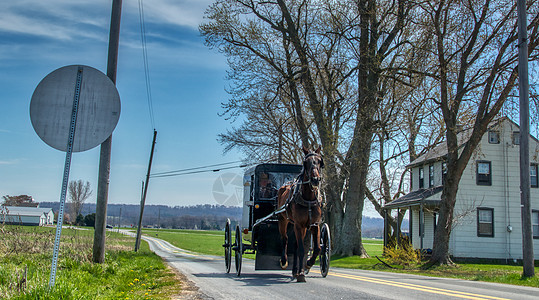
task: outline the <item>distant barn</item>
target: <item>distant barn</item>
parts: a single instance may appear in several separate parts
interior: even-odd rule
[[[24,207],[12,206],[0,206],[0,223],[3,224],[24,225],[27,226],[37,226],[52,225],[54,220],[54,213],[52,208]]]

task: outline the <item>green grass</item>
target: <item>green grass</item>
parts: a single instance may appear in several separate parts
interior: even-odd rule
[[[402,267],[395,265],[393,269],[386,267],[375,258],[375,255],[387,262],[387,259],[383,258],[383,240],[363,239],[364,247],[371,258],[361,258],[357,256],[345,257],[341,257],[333,255],[331,259],[331,267],[336,267],[358,269],[408,273],[420,275],[442,277],[457,278],[478,281],[484,281],[527,286],[539,287],[539,268],[535,268],[537,276],[533,278],[522,278],[522,267],[518,266],[494,264],[482,264],[460,263],[455,266],[450,266],[434,267],[427,270],[422,270],[420,265]],[[180,248],[204,254],[223,256],[224,251],[222,245],[224,241],[224,232],[220,231],[167,230],[149,230],[144,229],[143,233],[155,237],[157,233],[159,238],[165,239],[174,245]],[[247,258],[254,258],[254,255],[246,255]]]
[[[185,230],[153,229],[143,229],[142,233],[146,235],[163,239],[169,242],[175,246],[183,249],[199,253],[219,256],[223,256],[224,251],[222,245],[224,242],[224,231]]]
[[[134,239],[117,233],[107,232],[105,262],[101,264],[92,263],[93,230],[79,230],[63,229],[55,285],[52,289],[48,287],[52,256],[55,228],[8,226],[0,226],[3,242],[0,246],[0,299],[169,299],[181,291],[180,283],[173,272],[168,269],[160,257],[149,250],[147,243],[141,243],[141,248],[136,254],[133,250]],[[17,282],[24,272],[27,268],[27,281],[25,289],[17,289]]]

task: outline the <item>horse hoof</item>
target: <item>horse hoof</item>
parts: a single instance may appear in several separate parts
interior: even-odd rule
[[[297,276],[297,282],[306,282],[305,277],[305,275],[304,274],[300,274],[298,275]]]
[[[285,270],[288,266],[288,262],[287,260],[284,264],[284,266],[282,262],[280,262],[280,266],[282,270]]]

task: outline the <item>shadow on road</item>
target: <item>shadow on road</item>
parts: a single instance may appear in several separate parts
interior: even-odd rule
[[[243,283],[248,286],[268,286],[278,284],[284,284],[292,282],[292,277],[282,274],[261,274],[245,273],[238,277],[234,274],[218,273],[193,273],[194,277],[219,278],[228,278],[231,280],[239,281]]]

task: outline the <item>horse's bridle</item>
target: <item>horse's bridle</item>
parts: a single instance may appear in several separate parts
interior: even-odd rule
[[[315,199],[311,200],[304,200],[302,193],[298,193],[302,195],[300,195],[293,197],[295,202],[299,205],[306,207],[308,207],[309,221],[313,218],[311,217],[313,207],[317,206],[321,207],[321,203],[320,198],[318,185],[321,181],[321,170],[324,166],[323,157],[318,153],[311,152],[307,154],[304,158],[304,162],[303,169],[301,177],[301,181],[297,182],[298,185],[302,185],[309,184],[309,187],[315,195]],[[305,168],[305,162],[308,158],[314,156],[320,157],[320,163],[319,176],[317,179],[318,184],[313,185],[313,181],[310,174],[307,175],[308,171]],[[313,223],[309,226],[318,226],[318,223]],[[308,176],[308,180],[305,181],[305,176]]]
[[[321,170],[324,166],[324,164],[323,159],[321,155],[317,153],[310,153],[305,156],[303,161],[305,162],[309,157],[316,156],[320,158],[320,166],[319,175],[320,177],[317,177],[319,183],[321,181]],[[310,174],[308,174],[308,179],[307,181],[304,180],[305,175],[307,175],[306,173],[308,173],[307,170],[306,171],[304,167],[302,179],[303,180],[299,183],[302,185],[306,184],[310,184],[312,190],[314,190],[312,179]]]

